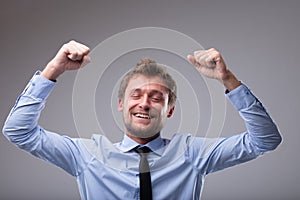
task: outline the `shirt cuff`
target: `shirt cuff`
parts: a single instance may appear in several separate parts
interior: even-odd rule
[[[40,75],[41,71],[37,71],[33,76],[25,88],[23,92],[23,95],[25,95],[33,97],[39,99],[46,99],[50,94],[52,90],[56,84],[56,82],[54,82],[45,78]]]
[[[226,96],[231,103],[238,111],[248,107],[252,105],[253,103],[257,101],[257,99],[255,96],[247,86],[242,83],[243,84],[226,94]]]

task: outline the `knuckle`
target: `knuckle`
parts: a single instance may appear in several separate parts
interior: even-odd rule
[[[218,57],[222,56],[221,55],[221,53],[217,51],[216,53],[215,51],[215,56]]]

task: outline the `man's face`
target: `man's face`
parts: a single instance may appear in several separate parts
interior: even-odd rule
[[[119,110],[123,112],[123,119],[126,129],[126,134],[128,134],[140,138],[149,138],[159,133],[163,127],[167,118],[172,116],[174,107],[168,107],[168,91],[163,81],[160,77],[149,77],[142,75],[136,75],[131,78],[125,91],[123,100],[119,100]]]

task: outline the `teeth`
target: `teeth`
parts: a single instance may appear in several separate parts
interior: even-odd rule
[[[137,117],[143,118],[150,119],[150,116],[146,114],[142,114],[138,113],[134,115]]]

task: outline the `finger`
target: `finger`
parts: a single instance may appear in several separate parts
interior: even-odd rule
[[[194,67],[198,69],[201,68],[201,66],[197,61],[195,57],[191,55],[188,55],[187,57],[189,62],[193,65],[196,66]]]
[[[188,55],[187,58],[190,63],[194,65],[196,62],[196,60],[194,56],[190,55]]]
[[[203,60],[204,61],[206,59],[207,55],[208,52],[205,50],[199,50],[194,52],[194,56],[197,62],[201,64],[204,64]]]
[[[84,56],[83,59],[83,63],[82,61],[81,67],[83,67],[89,63],[91,62],[91,58],[88,56]]]
[[[205,61],[205,66],[209,67],[210,68],[216,67],[215,66],[216,64],[214,60],[214,55],[212,54],[207,54],[207,56],[205,58],[204,63]]]
[[[217,63],[222,61],[222,57],[220,53],[221,52],[215,51],[214,50],[211,54],[212,60],[214,63]]]
[[[218,53],[214,48],[208,50],[204,50],[196,51],[194,52],[196,60],[200,65],[211,68],[215,67],[216,65],[217,56],[219,56],[219,51]]]
[[[77,52],[72,52],[67,55],[67,56],[70,60],[75,61],[81,61],[83,57],[83,55],[82,55]]]
[[[78,47],[79,48],[80,48],[85,52],[87,53],[90,52],[90,48],[85,45],[81,43],[77,43]]]
[[[199,61],[201,56],[203,55],[203,53],[199,51],[195,51],[193,54],[194,57],[196,61]]]
[[[74,41],[70,41],[70,47],[72,47],[76,52],[77,50],[79,54],[87,55],[90,51],[89,47],[88,47],[85,45],[81,43],[77,42],[73,40]]]
[[[201,65],[205,65],[204,66],[206,65],[206,60],[208,56],[207,51],[203,50],[198,50],[200,51],[195,51],[194,53],[194,57],[196,61],[197,62]]]
[[[208,54],[220,53],[214,48],[209,48],[211,49],[204,50],[200,50],[194,51],[194,56],[197,57],[201,57]]]
[[[67,46],[67,48],[66,53],[68,54],[68,58],[74,61],[79,61],[83,60],[83,57],[87,55],[90,51],[90,49],[86,46],[77,42],[73,41],[70,41]]]

